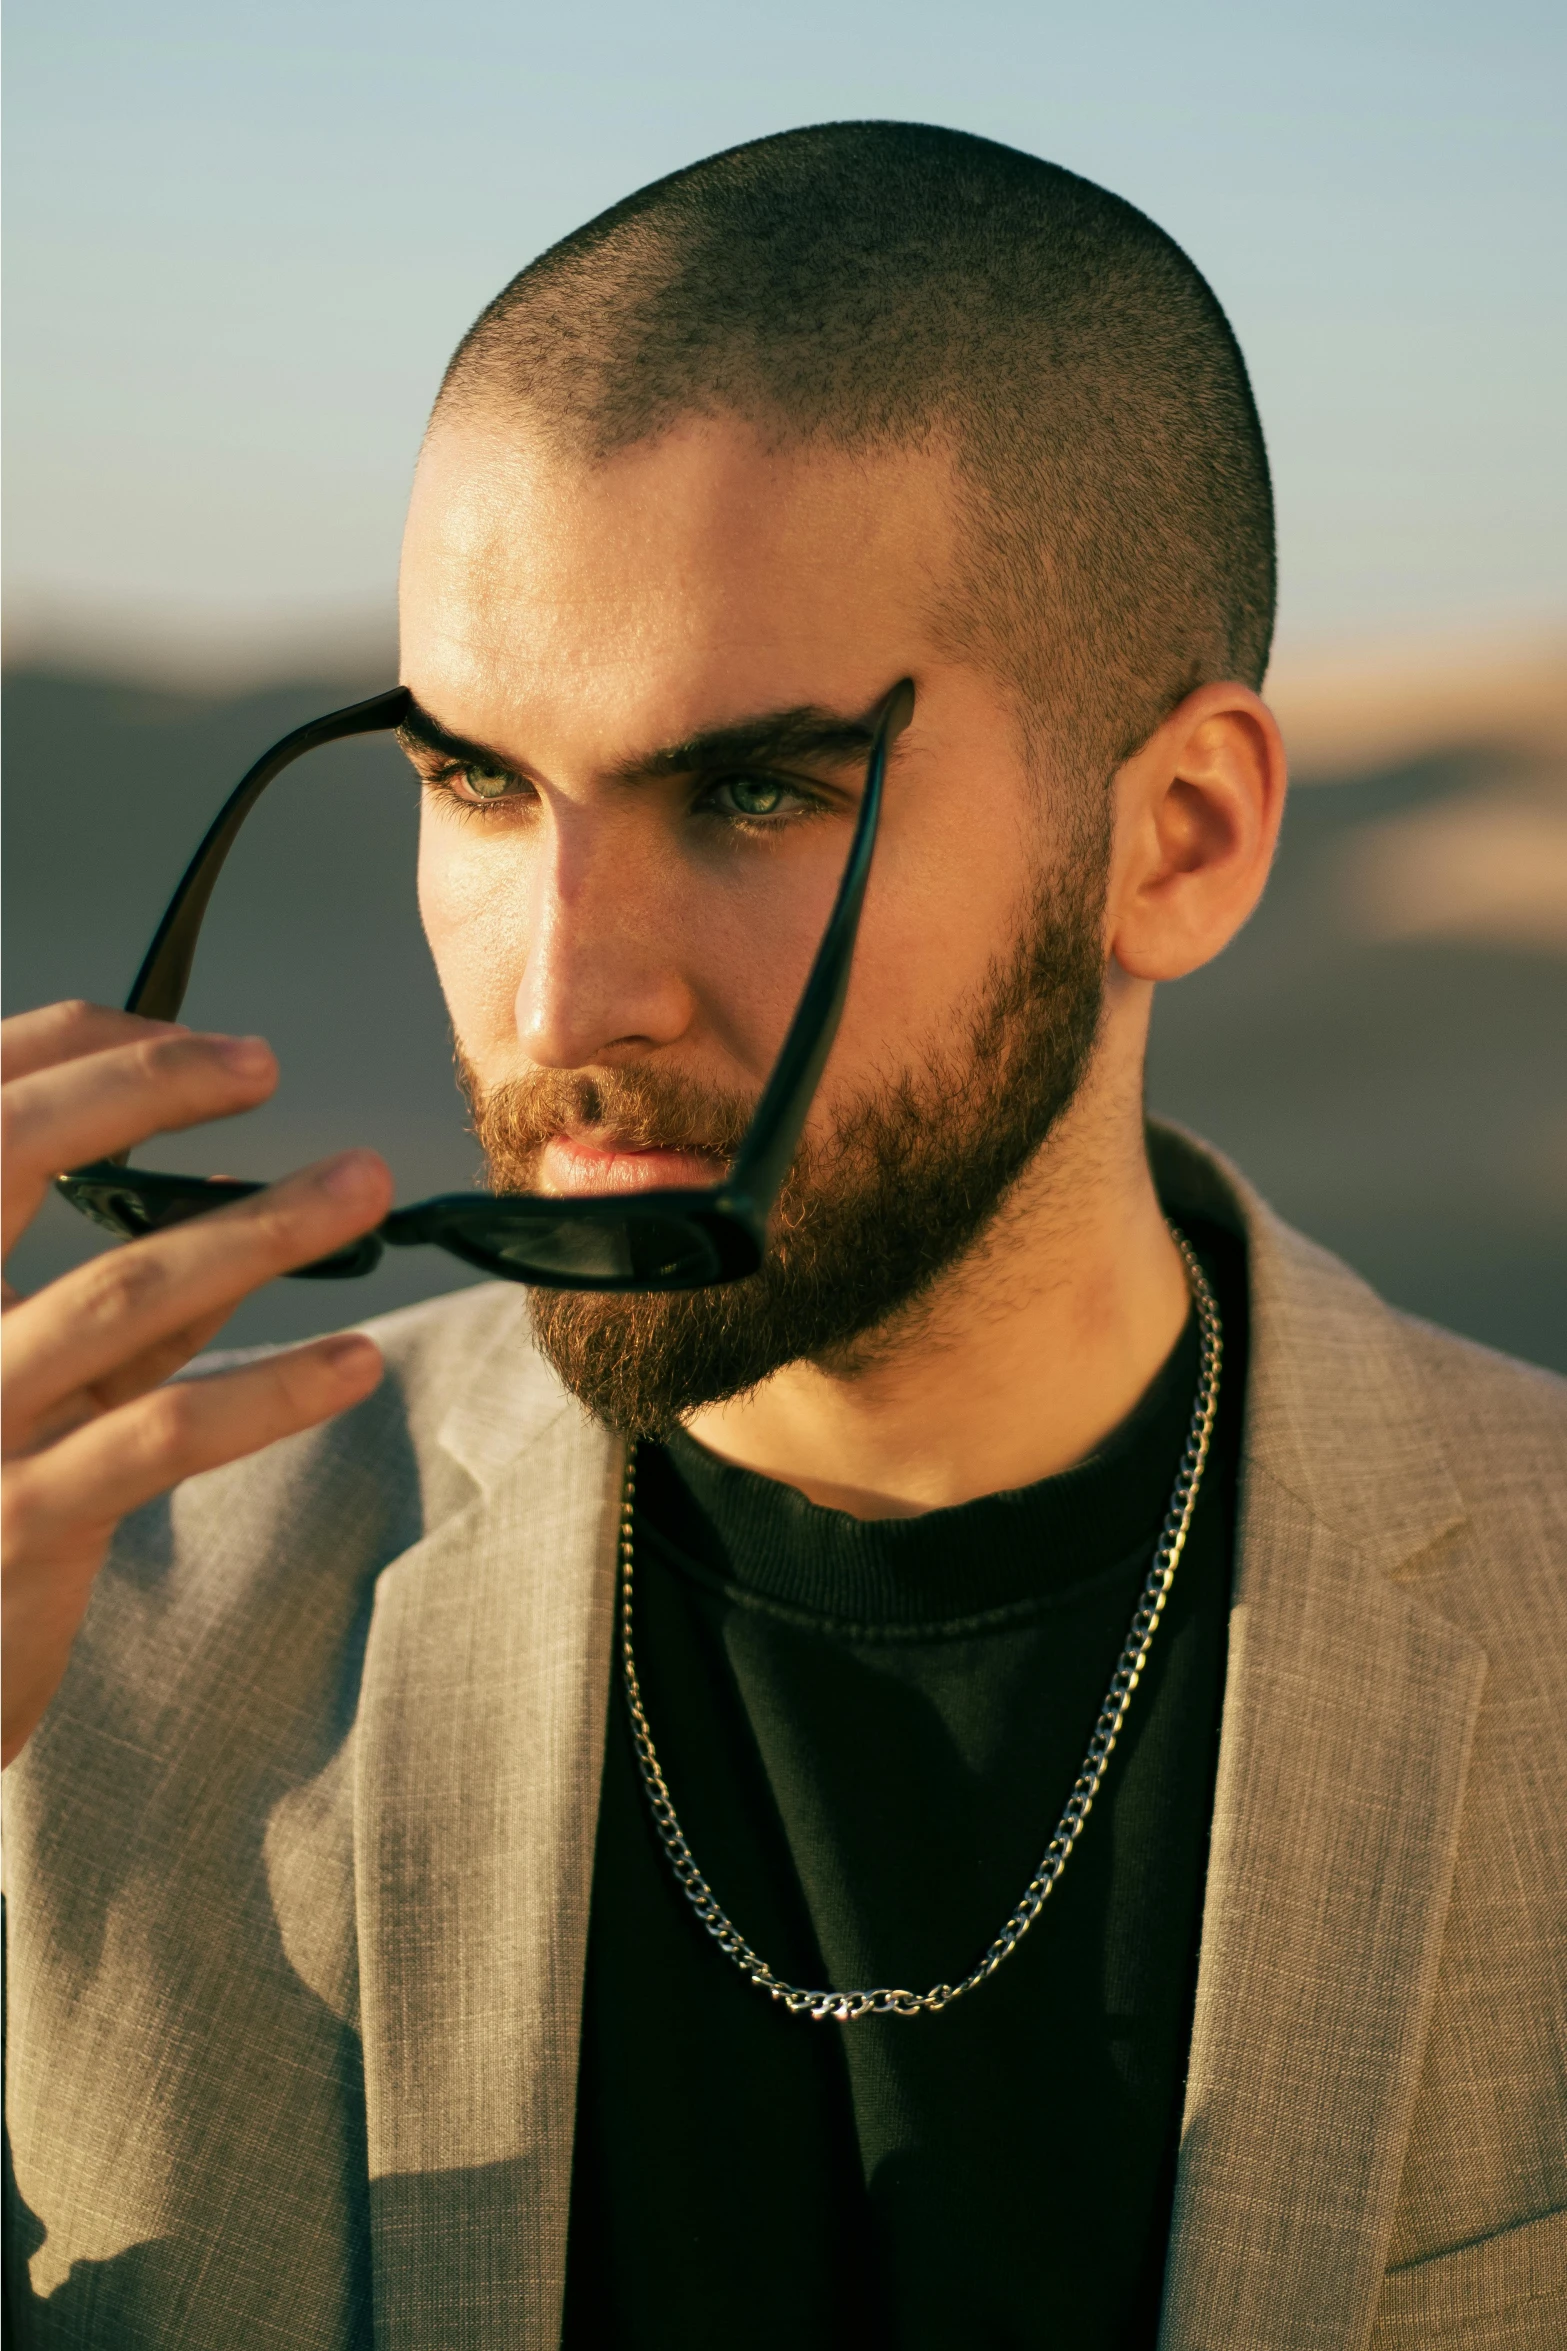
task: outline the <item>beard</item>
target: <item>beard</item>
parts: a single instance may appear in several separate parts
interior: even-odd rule
[[[702,1290],[644,1295],[534,1289],[530,1302],[536,1341],[565,1384],[599,1421],[630,1436],[658,1436],[700,1407],[750,1391],[788,1363],[809,1359],[846,1376],[874,1359],[889,1333],[978,1242],[1078,1091],[1096,1039],[1104,989],[1103,911],[1108,869],[1107,826],[1031,893],[1027,917],[1009,955],[995,960],[948,1044],[894,1078],[875,1081],[837,1109],[830,1134],[804,1139],[776,1207],[763,1266],[748,1278]],[[610,1127],[627,1147],[695,1150],[729,1162],[736,1155],[755,1103],[649,1067],[570,1072],[540,1070],[484,1090],[459,1052],[458,1068],[495,1189],[536,1190],[542,1149],[563,1128]]]

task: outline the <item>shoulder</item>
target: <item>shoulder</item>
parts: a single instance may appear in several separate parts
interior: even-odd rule
[[[203,1724],[213,1731],[249,1723],[266,1744],[320,1736],[321,1726],[350,1716],[375,1588],[384,1569],[483,1498],[487,1447],[508,1457],[571,1405],[531,1342],[525,1293],[499,1283],[459,1292],[363,1325],[382,1348],[387,1370],[379,1388],[354,1411],[185,1484],[122,1522],[104,1565],[64,1683],[34,1746],[106,1731],[145,1746]],[[186,1376],[214,1375],[263,1351],[202,1358]]]
[[[1551,1372],[1513,1359],[1411,1317],[1398,1316],[1398,1327],[1431,1427],[1458,1493],[1461,1516],[1450,1533],[1410,1570],[1411,1580],[1453,1620],[1484,1642],[1503,1699],[1528,1693],[1557,1718],[1567,1687],[1567,1382]]]
[[[1498,1476],[1511,1485],[1535,1479],[1560,1486],[1567,1477],[1567,1379],[1549,1370],[1500,1353],[1413,1316],[1398,1314],[1396,1319],[1415,1374],[1436,1419],[1480,1485]]]
[[[1284,1223],[1221,1155],[1177,1129],[1153,1127],[1149,1140],[1161,1194],[1171,1214],[1203,1215],[1233,1233],[1246,1250],[1250,1317],[1246,1452],[1249,1470],[1292,1494],[1377,1570],[1441,1589],[1471,1629],[1558,1644],[1567,1600],[1567,1381],[1395,1309],[1339,1258]]]
[[[1159,1194],[1170,1214],[1205,1216],[1245,1247],[1253,1316],[1280,1359],[1280,1375],[1322,1387],[1340,1385],[1356,1363],[1362,1368],[1353,1388],[1414,1386],[1432,1422],[1494,1442],[1499,1454],[1562,1472],[1567,1422],[1567,1381],[1552,1371],[1515,1359],[1393,1307],[1343,1260],[1284,1221],[1221,1153],[1167,1121],[1149,1121],[1148,1143]]]
[[[1461,1515],[1482,1535],[1526,1538],[1550,1557],[1559,1574],[1567,1570],[1567,1379],[1395,1308],[1331,1254],[1272,1219],[1269,1249],[1276,1265],[1287,1259],[1298,1314],[1294,1332],[1321,1385],[1352,1398],[1362,1417],[1376,1427],[1379,1441],[1368,1461],[1386,1495],[1423,1483],[1434,1499],[1444,1485],[1454,1492]],[[1352,1431],[1339,1432],[1346,1454]]]
[[[470,1417],[500,1416],[518,1436],[563,1405],[563,1391],[532,1343],[525,1292],[510,1284],[490,1283],[447,1294],[358,1324],[382,1352],[384,1375],[376,1390],[354,1410],[182,1487],[174,1514],[230,1523],[262,1521],[274,1526],[338,1516],[344,1507],[364,1513],[363,1532],[373,1519],[401,1549],[472,1499],[475,1481],[461,1436]],[[212,1376],[268,1353],[270,1349],[212,1353],[191,1365],[187,1377]]]

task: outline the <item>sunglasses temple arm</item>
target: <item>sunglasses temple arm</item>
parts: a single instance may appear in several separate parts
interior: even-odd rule
[[[406,689],[400,687],[313,720],[282,738],[251,767],[218,813],[186,869],[166,909],[127,998],[124,1010],[155,1019],[176,1020],[182,1005],[206,908],[220,871],[244,821],[270,781],[297,757],[330,741],[395,727],[406,717],[411,699]]]
[[[866,788],[850,853],[827,927],[780,1055],[725,1188],[765,1219],[788,1172],[841,1017],[878,822],[888,745],[907,725],[914,706],[913,686],[904,680],[885,704],[868,768]],[[316,719],[281,739],[247,772],[213,821],[172,896],[126,1000],[126,1011],[173,1021],[182,1005],[206,908],[233,841],[265,787],[292,761],[327,742],[397,727],[407,715],[412,697],[401,687]]]
[[[781,1051],[724,1188],[762,1221],[770,1212],[787,1175],[841,1018],[879,819],[888,747],[907,725],[914,706],[914,687],[906,680],[888,698],[872,749],[858,822],[831,915]]]

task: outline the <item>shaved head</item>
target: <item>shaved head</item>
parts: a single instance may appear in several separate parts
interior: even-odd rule
[[[1194,687],[1228,678],[1261,686],[1275,607],[1272,507],[1265,450],[1241,355],[1215,296],[1181,249],[1138,210],[1072,173],[986,140],[928,126],[863,122],[793,131],[722,153],[640,191],[562,241],[512,280],[466,335],[446,374],[436,418],[515,412],[563,456],[602,462],[693,416],[738,417],[780,446],[939,452],[958,485],[960,552],[936,617],[945,639],[1006,682],[1026,729],[1058,771],[1103,782]]]

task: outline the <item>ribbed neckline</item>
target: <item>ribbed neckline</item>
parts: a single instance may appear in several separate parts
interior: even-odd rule
[[[747,1597],[836,1623],[894,1627],[948,1622],[1057,1598],[1150,1550],[1166,1512],[1192,1408],[1200,1358],[1195,1318],[1189,1317],[1178,1343],[1132,1413],[1082,1462],[1053,1478],[912,1518],[864,1520],[814,1504],[792,1487],[721,1461],[684,1432],[639,1450],[638,1512],[677,1554]]]

